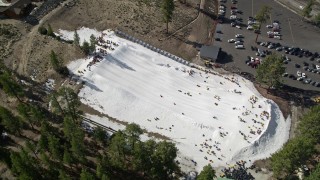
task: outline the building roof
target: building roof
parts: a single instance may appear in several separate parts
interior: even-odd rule
[[[3,0],[0,0],[0,7],[10,6],[11,3],[9,3]]]
[[[16,14],[19,14],[21,11],[21,9],[27,7],[31,2],[31,0],[16,0],[8,5],[8,3],[5,3],[4,0],[0,0],[0,13],[5,11],[9,9],[13,10]]]
[[[216,60],[218,58],[219,50],[220,52],[220,47],[212,45],[208,46],[205,46],[205,45],[201,47],[200,50],[200,57],[203,58],[208,58],[214,60]]]

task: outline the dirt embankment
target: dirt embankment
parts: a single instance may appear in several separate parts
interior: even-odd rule
[[[164,41],[160,40],[167,36],[166,31],[166,25],[163,21],[160,1],[150,1],[122,0],[117,1],[111,0],[97,0],[92,2],[85,0],[79,0],[72,8],[63,8],[50,19],[49,21],[55,29],[60,29],[72,30],[84,26],[91,28],[95,28],[99,30],[112,29],[119,29],[123,31],[147,42],[155,46],[163,49],[173,54],[189,59],[195,55],[195,51],[186,50],[186,44],[180,40],[174,38]],[[179,1],[175,1],[175,9],[172,21],[169,25],[169,34],[184,26],[197,17],[198,13],[197,7],[200,0],[188,1],[188,4],[184,4]],[[178,34],[184,38],[188,36],[190,30],[186,29]]]
[[[190,60],[196,56],[197,51],[192,44],[185,43],[192,30],[197,32],[195,39],[204,39],[207,33],[199,33],[203,28],[199,29],[199,27],[206,27],[209,21],[200,21],[201,26],[197,23],[178,32],[174,37],[160,41],[169,35],[165,34],[166,29],[166,25],[163,21],[160,1],[124,0],[115,1],[113,0],[97,0],[93,1],[83,0],[79,0],[69,5],[62,5],[51,12],[39,22],[46,27],[49,22],[55,32],[59,29],[74,30],[83,26],[100,30],[111,29],[119,29],[171,53]],[[51,50],[55,50],[65,63],[81,57],[84,57],[79,48],[69,44],[64,44],[47,36],[40,35],[37,30],[39,26],[30,26],[20,21],[8,20],[9,21],[14,21],[20,26],[24,26],[21,40],[12,47],[14,53],[10,57],[6,59],[6,64],[11,67],[19,73],[27,76],[34,75],[35,79],[39,81],[43,81],[53,73],[49,63],[49,55]],[[169,34],[172,33],[188,24],[198,17],[198,8],[201,0],[189,1],[185,5],[179,1],[175,1],[175,9],[172,21],[169,25]]]

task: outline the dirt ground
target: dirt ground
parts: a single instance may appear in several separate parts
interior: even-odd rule
[[[42,24],[45,28],[49,23],[55,32],[59,29],[74,30],[83,26],[99,30],[112,29],[119,29],[166,51],[189,60],[195,60],[198,52],[194,45],[197,43],[204,43],[208,42],[209,31],[212,31],[213,20],[209,17],[199,12],[198,10],[201,2],[205,5],[207,11],[214,9],[216,4],[214,0],[201,0],[187,1],[187,4],[183,4],[179,0],[175,1],[175,9],[172,21],[169,25],[169,34],[165,33],[166,29],[166,25],[163,21],[159,0],[96,0],[92,1],[84,0],[69,0],[48,14],[40,21],[40,25],[32,26],[16,20],[2,20],[1,23],[11,23],[18,27],[22,35],[20,40],[12,46],[13,54],[5,59],[5,63],[20,74],[30,76],[36,80],[42,82],[53,74],[49,61],[49,54],[53,49],[65,64],[73,60],[84,56],[80,49],[71,44],[62,43],[50,37],[38,34],[38,27]]]

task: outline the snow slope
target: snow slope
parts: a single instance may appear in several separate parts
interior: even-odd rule
[[[279,108],[274,102],[263,97],[258,93],[251,82],[237,75],[222,75],[212,71],[208,73],[182,64],[142,46],[122,38],[117,37],[111,30],[100,33],[101,43],[96,49],[103,58],[99,61],[89,66],[88,65],[95,57],[74,61],[68,65],[69,69],[82,80],[86,82],[79,94],[82,102],[105,114],[123,121],[136,123],[150,132],[156,132],[171,138],[179,150],[179,159],[182,163],[183,168],[201,170],[203,166],[209,163],[216,167],[232,164],[239,160],[254,160],[268,157],[285,143],[288,139],[290,124],[290,119],[285,120]],[[78,31],[82,40],[91,36],[87,31]],[[111,40],[114,44],[107,44],[102,41]],[[74,37],[69,32],[67,37]],[[96,120],[101,122],[101,118]],[[59,32],[63,34],[64,30]]]

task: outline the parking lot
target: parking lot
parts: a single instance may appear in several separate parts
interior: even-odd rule
[[[316,59],[312,61],[306,57],[300,57],[288,54],[283,51],[277,51],[274,49],[269,49],[260,45],[255,43],[256,35],[252,30],[247,30],[247,20],[249,16],[254,16],[260,9],[264,5],[272,6],[271,17],[265,24],[262,24],[261,33],[258,38],[258,42],[270,42],[279,43],[283,46],[292,47],[297,47],[311,51],[320,53],[320,29],[315,27],[308,23],[302,21],[301,17],[288,10],[275,2],[270,0],[246,0],[248,1],[238,0],[237,4],[232,4],[231,0],[227,0],[226,3],[220,3],[226,5],[226,11],[224,23],[217,25],[217,31],[221,31],[221,33],[216,33],[214,36],[220,38],[220,41],[215,41],[214,44],[221,47],[224,55],[220,58],[218,62],[224,64],[228,67],[234,67],[239,69],[240,71],[255,74],[255,69],[249,66],[245,62],[248,56],[256,58],[256,51],[251,51],[251,46],[256,47],[261,50],[271,50],[272,52],[276,52],[281,55],[285,55],[292,60],[285,65],[287,74],[291,74],[298,78],[297,71],[299,71],[306,74],[307,78],[309,78],[313,81],[320,82],[320,74],[310,72],[304,69],[304,65],[308,64],[310,69],[320,64]],[[281,30],[282,40],[272,38],[268,38],[267,33],[270,29],[266,28],[266,25],[271,24],[274,20],[278,20]],[[232,6],[237,7],[237,9],[242,11],[242,14],[236,14],[237,17],[241,17],[243,19],[241,29],[235,27],[231,27],[229,19],[231,15],[230,11]],[[306,90],[315,90],[320,91],[320,87],[316,87],[302,82],[284,77],[284,82],[291,86]],[[235,43],[227,43],[228,39],[235,39],[235,34],[240,34],[244,35],[244,43],[245,49],[235,49]],[[301,68],[296,68],[295,64],[301,65]]]

